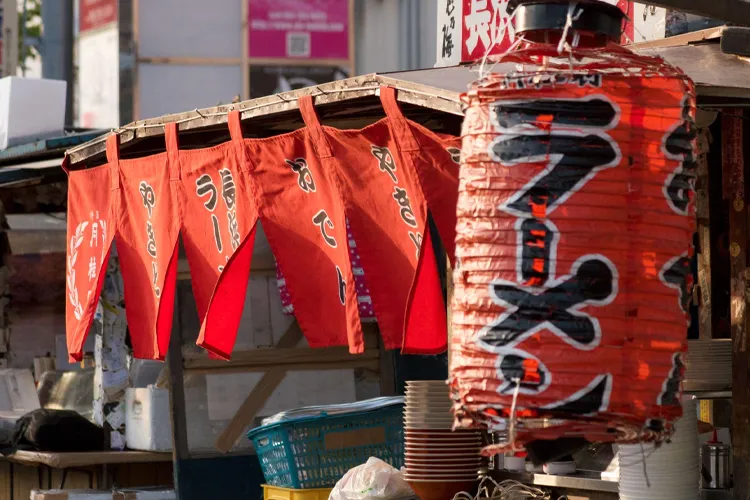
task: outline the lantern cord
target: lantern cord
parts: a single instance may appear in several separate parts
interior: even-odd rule
[[[540,488],[524,484],[514,480],[505,480],[501,482],[495,481],[492,477],[486,476],[481,481],[476,495],[472,495],[467,492],[459,492],[453,498],[453,500],[551,500],[550,493]],[[561,496],[556,500],[562,500],[567,497]]]
[[[640,444],[641,453],[642,457],[642,463],[643,471],[647,487],[649,488],[651,487],[646,465],[646,457],[645,452],[642,441]]]
[[[515,386],[512,402],[510,410],[510,418],[508,430],[508,438],[510,443],[514,443],[516,437],[515,433],[516,429],[516,410],[517,400],[520,390],[520,378],[516,377],[511,380],[515,383]]]
[[[558,53],[561,54],[565,48],[571,49],[567,41],[568,34],[573,22],[579,19],[579,18],[583,12],[583,8],[575,12],[576,7],[578,6],[578,2],[573,2],[568,5],[568,10],[562,35],[558,44]],[[579,37],[575,34],[574,39],[573,46],[577,45]]]
[[[505,38],[506,32],[513,29],[513,21],[518,11],[517,9],[509,15],[504,26],[500,26],[497,20],[498,16],[499,8],[494,9],[491,21],[491,33],[493,37],[492,43],[487,47],[480,63],[479,74],[480,79],[486,78],[485,66],[491,51],[497,43]],[[524,39],[520,35],[498,59],[488,71],[488,73],[492,71],[497,63],[507,54],[513,51],[520,43]],[[515,36],[514,30],[512,35]],[[506,13],[507,11],[507,4],[506,6]]]
[[[497,17],[499,9],[494,9],[491,20],[490,29],[490,33],[493,38],[491,44],[486,48],[482,58],[479,70],[479,74],[480,78],[484,78],[485,74],[484,69],[489,54],[494,47],[496,43],[495,32],[494,28],[497,27],[499,32],[500,27],[496,26]]]
[[[487,75],[487,74],[492,73],[497,64],[501,63],[505,55],[517,49],[520,45],[526,41],[523,35],[519,35],[519,36],[509,48],[500,57],[495,60],[490,68],[485,73],[481,67],[479,71],[480,79],[484,79]],[[484,59],[481,65],[484,65]]]
[[[656,452],[656,448],[652,449],[651,451],[644,455],[644,450],[642,449],[641,454],[641,459],[628,463],[623,463],[623,459],[631,458],[639,454],[637,453],[624,455],[622,452],[622,448],[620,448],[618,452],[619,453],[620,465],[622,467],[633,467],[640,464],[645,463],[646,460],[650,458],[652,454]],[[642,448],[642,442],[640,447]]]
[[[627,33],[623,31],[621,36],[625,38],[629,43],[633,50],[640,55],[645,56],[638,45]],[[625,18],[630,22],[634,29],[634,31],[646,40],[645,36],[635,25],[635,24],[630,17],[626,15]],[[648,45],[647,48],[650,48],[654,55],[654,56],[658,57],[660,55],[652,45]]]

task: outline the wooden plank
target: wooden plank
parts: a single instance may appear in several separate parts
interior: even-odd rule
[[[266,368],[278,366],[307,365],[315,364],[322,365],[331,365],[351,361],[376,361],[379,357],[379,352],[374,349],[366,350],[363,354],[351,355],[347,347],[318,348],[314,349],[306,347],[298,348],[282,348],[261,349],[256,349],[232,353],[232,359],[228,361],[211,359],[205,353],[185,353],[184,358],[184,368],[189,371],[200,370],[222,369],[230,367],[235,368]]]
[[[286,369],[277,367],[268,370],[242,404],[228,425],[216,441],[215,447],[224,453],[229,452],[243,432],[274,391],[281,383],[286,375]],[[290,349],[298,345],[303,338],[303,334],[296,320],[282,337],[276,347],[282,349]]]
[[[708,164],[709,138],[710,134],[708,129],[698,127],[697,152],[697,174],[695,190],[696,196],[696,217],[698,221],[697,227],[699,247],[700,252],[697,256],[697,277],[695,291],[698,306],[699,334],[699,339],[710,339],[712,335],[711,321],[712,315],[711,292],[711,271],[710,260],[711,256],[710,235],[710,205],[709,201],[710,187],[710,176]],[[697,123],[701,120],[696,119]]]
[[[651,40],[630,44],[626,47],[637,52],[649,49],[682,46],[705,41],[717,39],[721,38],[726,26],[715,27],[674,36],[656,40]]]
[[[362,369],[371,370],[378,373],[381,369],[380,356],[378,352],[376,357],[361,358],[353,355],[352,359],[334,362],[296,363],[279,365],[288,371],[314,371],[329,370]],[[264,373],[273,368],[266,366],[239,366],[227,364],[224,366],[219,366],[208,368],[196,368],[185,370],[185,373],[192,375],[200,374],[205,375],[213,375],[239,373],[260,372]]]
[[[66,235],[66,231],[22,230],[11,230],[6,232],[10,243],[13,255],[23,255],[53,253],[65,253],[67,249]]]
[[[248,291],[250,305],[249,310],[249,316],[252,333],[253,343],[255,348],[270,347],[274,345],[272,325],[270,297],[271,291],[269,288],[269,282],[271,278],[264,276],[251,276]],[[243,311],[243,316],[245,315],[245,311]]]
[[[13,500],[27,499],[31,497],[31,491],[38,488],[38,478],[37,469],[32,467],[16,466],[14,471],[13,492]]]
[[[251,265],[251,276],[275,276],[274,258],[272,254],[260,254],[254,255]],[[189,264],[187,259],[178,259],[177,281],[190,281],[191,279]],[[40,246],[32,247],[25,234],[20,237],[16,234],[15,238],[22,243],[22,248],[27,250],[25,253],[45,253],[43,252],[30,252],[30,248],[35,248]],[[65,232],[61,232],[61,238],[55,237],[54,247],[49,247],[57,249],[62,245],[62,249],[57,251],[66,252]],[[17,254],[15,247],[12,246],[13,254]],[[7,234],[20,233],[17,231],[12,231]],[[11,246],[13,243],[13,238],[11,238]]]
[[[677,10],[691,14],[740,25],[750,25],[750,3],[742,0],[649,0],[649,4],[654,6]]]
[[[4,458],[17,464],[33,466],[44,465],[58,469],[85,467],[106,464],[147,463],[172,462],[171,453],[161,453],[137,451],[114,451],[92,452],[69,452],[61,453],[24,451],[20,450]]]
[[[733,198],[726,200],[730,203],[729,218],[730,267],[730,315],[733,344],[732,366],[733,370],[732,393],[732,441],[734,456],[734,499],[747,500],[750,496],[750,378],[747,373],[750,368],[750,355],[747,344],[748,320],[746,308],[747,272],[747,209],[744,202],[744,188],[739,192],[735,186],[728,190],[725,185],[725,193],[730,193]],[[730,131],[736,126],[744,128],[742,116],[733,116],[730,109],[722,115],[722,168],[725,180],[741,174],[744,167],[743,151],[743,133],[731,135]]]
[[[735,56],[724,54],[718,44],[705,44],[676,47],[659,48],[649,51],[648,55],[658,55],[662,57],[670,64],[680,68],[698,85],[705,85],[731,87],[746,91],[748,87],[747,83],[750,72],[750,65],[742,62]],[[707,95],[706,89],[699,88],[699,98],[703,95]]]
[[[10,485],[10,464],[4,461],[0,463],[0,500],[13,500],[11,496]]]

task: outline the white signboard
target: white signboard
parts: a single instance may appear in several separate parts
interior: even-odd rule
[[[119,35],[117,25],[112,26],[81,35],[78,41],[78,87],[79,91],[78,102],[78,114],[77,121],[79,126],[89,128],[114,128],[119,126]]]
[[[665,37],[666,25],[666,9],[643,4],[639,3],[635,3],[633,7],[633,18],[634,32],[632,37],[634,42],[640,42],[661,39]]]
[[[437,0],[438,5],[437,48],[436,66],[450,66],[460,64],[462,59],[462,48],[463,38],[462,23],[464,22],[463,11],[463,0]]]

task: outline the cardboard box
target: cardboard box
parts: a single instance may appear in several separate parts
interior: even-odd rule
[[[11,77],[0,78],[0,150],[16,145],[57,136],[62,136],[64,132],[67,82],[59,80]]]
[[[18,418],[30,411],[41,408],[32,372],[27,369],[0,369],[0,416],[7,418]]]

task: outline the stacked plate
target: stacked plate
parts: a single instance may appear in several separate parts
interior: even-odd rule
[[[677,421],[675,431],[670,442],[666,442],[656,449],[653,444],[633,445],[620,445],[618,454],[620,471],[619,484],[620,500],[698,500],[700,496],[700,478],[696,402],[688,396],[683,398],[683,416]]]
[[[467,430],[452,431],[453,417],[451,411],[452,404],[447,384],[442,381],[408,381],[405,400],[405,461],[406,465],[405,478],[417,495],[423,500],[451,498],[459,491],[470,491],[476,482],[481,463],[480,451],[482,446],[481,434],[477,431]]]
[[[685,378],[683,388],[687,391],[704,391],[723,390],[731,387],[732,375],[732,339],[715,339],[711,340],[690,340],[686,363]]]

